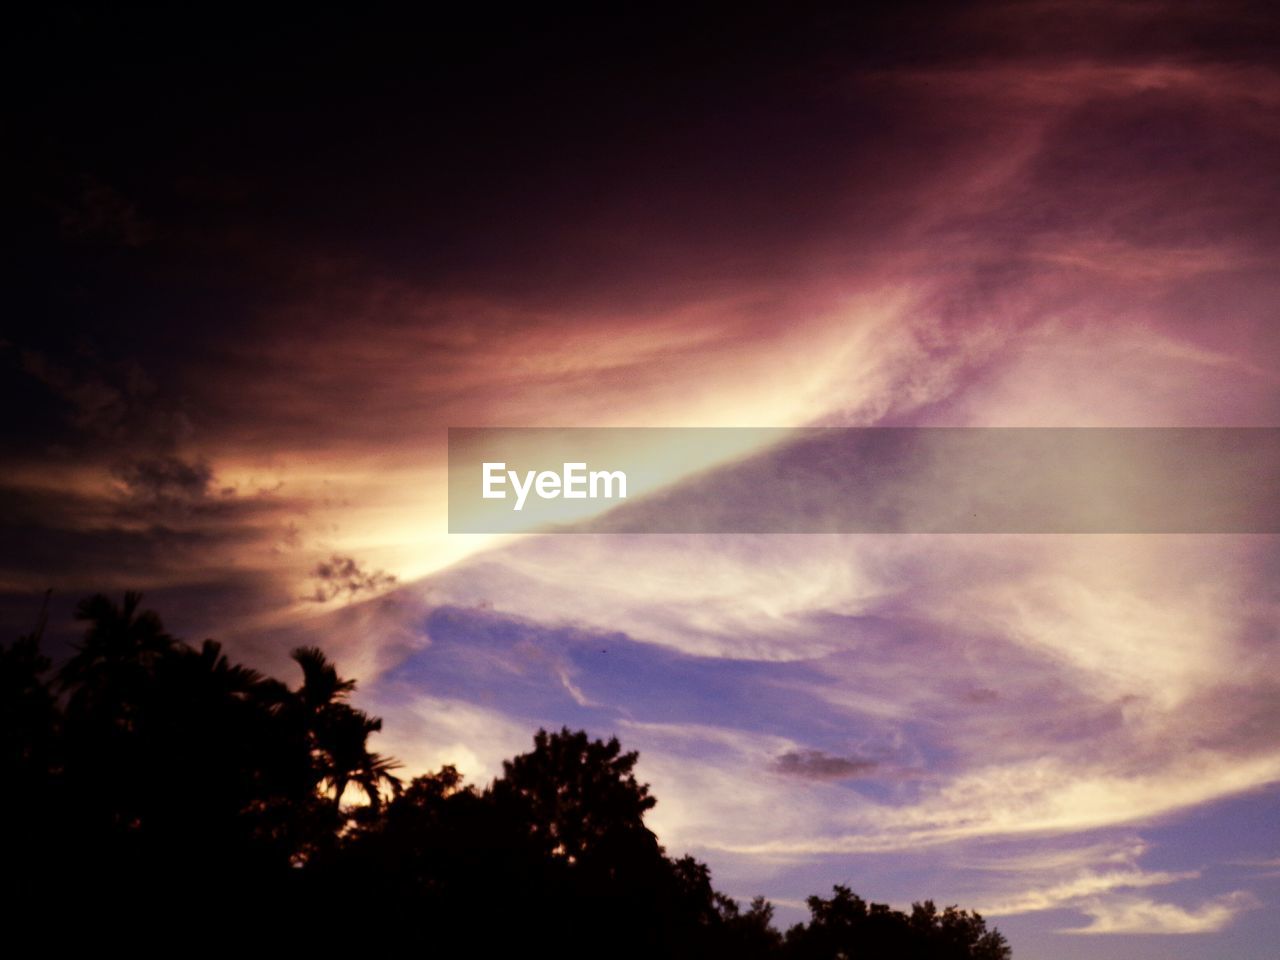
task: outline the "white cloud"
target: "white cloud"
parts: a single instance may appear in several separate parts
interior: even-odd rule
[[[1200,877],[1199,871],[1168,872],[1164,871],[1147,872],[1133,869],[1106,873],[1083,872],[1066,881],[1016,894],[1004,900],[994,901],[980,908],[981,913],[998,916],[1005,916],[1053,909],[1077,902],[1084,898],[1115,890],[1167,885]]]
[[[1198,907],[1188,908],[1137,897],[1089,901],[1081,906],[1081,910],[1092,919],[1086,927],[1065,929],[1059,932],[1074,934],[1196,934],[1217,932],[1223,929],[1241,913],[1260,906],[1259,900],[1246,891],[1234,891],[1203,902]]]
[[[501,774],[501,761],[532,749],[532,727],[503,715],[501,711],[460,700],[412,693],[396,704],[389,696],[377,708],[386,721],[375,745],[379,751],[394,756],[404,764],[404,774],[410,776],[453,763],[470,783],[481,786]]]
[[[1148,850],[1148,845],[1136,836],[1081,845],[1069,839],[1053,839],[1028,849],[993,857],[961,859],[958,865],[981,871],[979,880],[988,892],[978,892],[973,899],[981,913],[992,916],[1006,916],[1058,909],[1096,902],[1104,895],[1114,891],[1170,885],[1197,879],[1202,875],[1199,870],[1145,870],[1138,862]]]

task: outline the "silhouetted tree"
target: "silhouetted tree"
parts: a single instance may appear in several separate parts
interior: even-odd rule
[[[742,960],[760,960],[780,955],[783,940],[782,936],[773,926],[774,908],[763,896],[755,897],[744,912],[736,901],[721,894],[716,894],[716,903],[720,918],[717,940],[722,956],[738,958]]]
[[[807,901],[811,916],[810,923],[793,926],[786,934],[787,956],[799,960],[841,960],[859,957],[899,957],[905,960],[1008,960],[1010,952],[1004,937],[996,930],[988,931],[981,915],[949,907],[940,913],[932,902],[914,904],[910,915],[892,909],[885,904],[867,903],[845,886],[836,885],[831,899],[811,896]]]
[[[52,791],[54,771],[60,766],[58,738],[61,722],[56,700],[50,686],[51,661],[39,651],[46,616],[42,610],[36,629],[7,646],[0,646],[0,781],[0,863],[9,875],[26,873],[33,880],[42,858],[58,850],[44,840],[61,826]]]
[[[348,786],[354,782],[362,791],[375,813],[382,804],[382,788],[386,785],[394,794],[401,789],[401,780],[391,772],[399,765],[395,761],[369,751],[367,745],[369,735],[380,730],[382,722],[345,702],[356,682],[339,678],[336,669],[320,649],[312,647],[299,647],[291,655],[302,669],[304,680],[296,695],[319,787],[331,793],[335,813],[340,813],[342,799]]]
[[[0,762],[10,780],[5,793],[22,792],[23,786],[43,777],[52,762],[52,749],[57,720],[56,702],[45,678],[52,662],[39,651],[44,619],[33,633],[22,636],[8,647],[0,647]]]
[[[139,611],[142,595],[136,592],[126,592],[122,606],[101,593],[82,600],[76,608],[75,618],[89,623],[82,642],[59,674],[61,685],[72,692],[68,707],[70,711],[97,709],[119,711],[118,722],[128,723],[128,711],[158,659],[173,648],[174,640],[165,632],[160,618],[152,611]]]
[[[288,935],[281,949],[332,951],[345,942],[368,947],[372,918],[410,916],[425,929],[469,932],[484,955],[516,957],[539,951],[565,958],[703,958],[824,960],[887,957],[905,960],[1008,960],[1009,946],[975,913],[918,902],[909,915],[863,900],[839,885],[831,898],[810,897],[811,920],[779,935],[770,903],[758,897],[745,907],[714,889],[708,867],[691,857],[670,858],[644,820],[657,801],[636,775],[638,754],[580,731],[536,732],[531,750],[504,762],[502,774],[484,789],[467,784],[452,765],[402,784],[391,761],[368,748],[382,722],[349,703],[355,687],[317,647],[292,651],[303,678],[296,688],[231,661],[215,640],[193,647],[171,636],[132,592],[118,605],[100,594],[80,602],[75,615],[87,625],[83,640],[56,675],[39,648],[44,625],[0,650],[0,773],[0,833],[9,911],[28,918],[60,908],[46,890],[60,890],[74,877],[76,925],[85,929],[167,937],[166,950],[197,928],[203,940],[234,930],[237,915],[258,909]],[[354,784],[368,802],[344,807],[343,796]]]
[[[540,729],[534,737],[534,750],[503,763],[503,776],[493,785],[496,796],[520,804],[528,819],[529,829],[549,856],[563,858],[567,864],[588,864],[624,846],[657,849],[657,840],[643,823],[643,814],[656,804],[646,785],[638,784],[633,771],[639,754],[622,752],[618,739],[592,742],[584,732],[571,733],[567,728],[552,734]]]

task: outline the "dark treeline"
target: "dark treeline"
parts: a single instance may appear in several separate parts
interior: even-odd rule
[[[868,903],[839,885],[829,898],[810,897],[811,920],[780,933],[763,898],[744,906],[713,889],[708,867],[690,857],[670,858],[643,821],[655,800],[633,774],[638,755],[580,732],[536,733],[532,750],[505,762],[502,775],[484,789],[465,784],[453,766],[403,783],[393,762],[369,750],[368,739],[381,723],[348,702],[353,688],[317,648],[294,650],[301,677],[296,687],[232,663],[213,640],[194,648],[167,634],[159,618],[128,593],[121,607],[101,595],[81,601],[76,614],[88,627],[75,653],[57,669],[40,651],[40,629],[0,649],[3,867],[7,913],[48,938],[73,929],[103,942],[153,937],[213,940],[250,927],[260,939],[270,927],[299,950],[390,949],[390,932],[422,932],[431,953],[460,942],[475,957],[556,954],[563,957],[902,958],[906,960],[999,960],[1011,955],[1003,937],[976,913],[919,902],[907,913]],[[366,802],[343,803],[355,790]]]

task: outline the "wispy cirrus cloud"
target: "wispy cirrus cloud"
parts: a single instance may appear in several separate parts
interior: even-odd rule
[[[1257,909],[1261,905],[1257,898],[1245,891],[1235,891],[1205,901],[1193,907],[1185,907],[1138,897],[1129,897],[1106,901],[1092,900],[1081,905],[1080,909],[1091,918],[1087,926],[1079,928],[1065,928],[1062,933],[1082,935],[1115,934],[1201,934],[1221,931],[1246,910]]]

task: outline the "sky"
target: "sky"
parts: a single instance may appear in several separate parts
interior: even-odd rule
[[[838,883],[898,907],[923,898],[980,909],[1027,959],[1263,960],[1280,940],[1280,599],[1275,535],[448,534],[446,437],[449,427],[1280,427],[1280,18],[1267,4],[1154,2],[1057,2],[643,9],[605,15],[362,12],[243,17],[217,6],[141,12],[53,5],[15,24],[7,61],[13,280],[0,336],[6,423],[0,439],[0,622],[10,637],[31,628],[48,588],[53,652],[74,640],[73,603],[90,592],[138,589],[181,637],[215,636],[250,664],[287,675],[293,645],[319,642],[360,685],[359,703],[385,718],[376,746],[417,773],[451,762],[482,785],[544,725],[619,736],[660,801],[648,820],[670,852],[703,858],[727,894],[771,897],[784,924],[804,917],[803,898]]]

